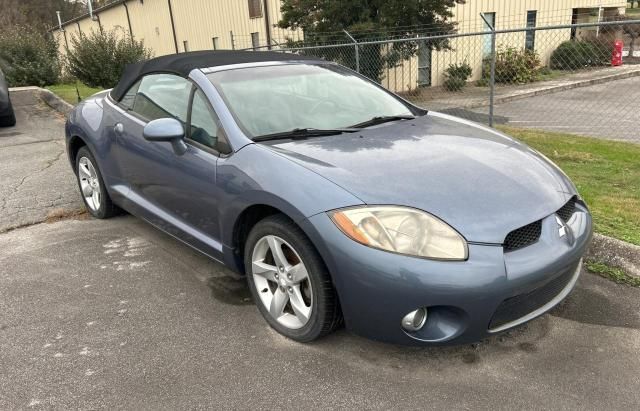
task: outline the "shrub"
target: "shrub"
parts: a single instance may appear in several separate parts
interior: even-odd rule
[[[465,62],[461,64],[450,64],[448,68],[444,72],[445,79],[444,84],[445,89],[452,91],[459,91],[463,89],[466,85],[468,80],[472,74],[472,67],[467,63]]]
[[[115,30],[100,32],[92,31],[89,35],[71,36],[71,50],[67,50],[67,64],[69,73],[83,83],[91,87],[100,88],[113,88],[119,80],[126,65],[150,58],[151,54],[150,50],[144,47],[143,41],[136,41],[128,36],[118,36]]]
[[[531,50],[521,49],[520,50],[512,47],[502,48],[497,49],[496,55],[495,78],[496,83],[517,84],[523,84],[536,81],[539,70],[540,70],[541,62],[536,52]],[[488,81],[490,77],[490,72],[491,62],[490,58],[486,58],[483,62],[483,80]]]
[[[29,27],[14,26],[3,28],[0,32],[0,67],[5,74],[10,86],[44,86],[56,83],[60,72],[60,67],[57,55],[57,45],[54,39],[46,37]]]
[[[550,68],[558,70],[575,70],[588,67],[601,66],[606,66],[610,64],[611,55],[613,46],[605,42],[594,40],[589,40],[585,41],[567,41],[561,44],[552,54],[550,61]]]

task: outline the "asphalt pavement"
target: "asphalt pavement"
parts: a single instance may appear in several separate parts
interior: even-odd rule
[[[518,100],[495,105],[496,122],[516,127],[531,128],[563,133],[567,133],[640,143],[640,114],[638,114],[638,101],[640,101],[640,76],[621,80]],[[484,114],[488,113],[488,107],[476,111]]]
[[[51,110],[30,91],[11,94],[17,119],[16,127],[0,128],[0,233],[7,230],[43,221],[50,215],[60,215],[82,209],[81,199],[65,152],[64,141],[64,119],[62,115]]]
[[[29,225],[0,234],[0,409],[306,409],[485,409],[638,409],[640,398],[640,291],[583,272],[575,291],[553,312],[511,332],[472,345],[418,348],[398,347],[362,339],[343,329],[315,343],[306,345],[289,341],[269,328],[251,301],[244,280],[186,246],[130,215],[107,220],[75,219]],[[48,158],[58,156],[60,123],[52,112],[37,115],[51,118],[33,130],[17,127],[25,144],[0,146],[2,186],[15,180],[11,170],[25,170],[29,161],[37,161],[37,153],[28,161],[10,151],[20,147],[52,144],[40,152]],[[44,221],[59,193],[75,208],[73,176],[66,161],[56,160],[53,165],[25,180],[46,184],[35,220]],[[30,200],[24,183],[7,192],[15,202]],[[51,132],[52,141],[41,143],[28,141]],[[0,221],[11,221],[1,209]],[[34,115],[28,109],[17,116]]]

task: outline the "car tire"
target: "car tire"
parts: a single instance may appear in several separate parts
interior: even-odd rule
[[[9,112],[7,115],[0,117],[0,127],[10,127],[15,126],[16,122],[16,119],[15,114],[11,105],[9,107]]]
[[[82,199],[88,212],[97,219],[106,219],[119,214],[120,210],[112,201],[108,193],[96,161],[89,148],[85,146],[80,148],[76,156],[75,166],[75,170]]]
[[[251,294],[259,310],[270,326],[286,337],[301,342],[309,342],[329,334],[342,324],[342,316],[337,295],[327,268],[313,245],[300,228],[286,216],[279,214],[263,219],[253,227],[246,240],[244,257],[247,279]],[[280,266],[272,251],[274,245],[281,250],[280,261],[284,258],[286,262]],[[276,302],[283,299],[276,297],[285,295],[288,299],[282,310],[278,309]]]

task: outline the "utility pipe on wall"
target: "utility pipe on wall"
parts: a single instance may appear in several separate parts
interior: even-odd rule
[[[172,9],[172,5],[171,0],[168,0],[168,6],[172,30],[175,49],[175,53],[177,54],[179,53],[178,44],[176,33],[174,18]]]
[[[126,1],[125,1],[122,3],[125,9],[126,13],[127,20],[128,24],[129,32],[132,42],[134,40],[134,36],[133,34],[131,21],[128,6]]]
[[[265,20],[266,38],[267,46],[270,51],[271,49],[271,28],[269,10],[268,4],[268,0],[263,0],[264,16]]]

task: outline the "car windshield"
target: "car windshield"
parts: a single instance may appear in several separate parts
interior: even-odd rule
[[[345,128],[367,122],[374,118],[381,117],[411,116],[412,112],[407,105],[370,82],[335,64],[285,64],[237,69],[212,73],[207,76],[222,96],[239,125],[250,138],[292,131],[298,129],[315,129],[324,130]]]

